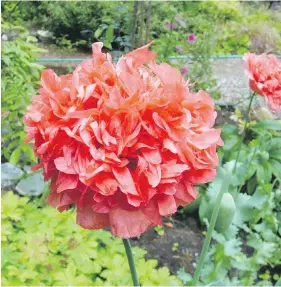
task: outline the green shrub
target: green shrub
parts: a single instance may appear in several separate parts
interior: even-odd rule
[[[202,34],[195,34],[195,39],[192,43],[187,40],[189,35],[194,32],[194,19],[189,20],[185,20],[184,13],[181,14],[181,9],[177,10],[175,6],[169,6],[167,2],[166,5],[167,11],[169,11],[171,22],[177,25],[172,29],[163,28],[161,37],[155,40],[155,45],[153,48],[158,55],[157,61],[169,62],[180,70],[182,68],[187,69],[186,79],[190,79],[190,83],[197,83],[190,88],[195,91],[202,90],[206,90],[214,98],[219,98],[220,94],[218,89],[216,80],[213,75],[212,66],[210,56],[214,54],[214,43],[211,36],[206,33]],[[188,58],[178,58],[174,60],[170,60],[170,56],[186,56],[187,54]],[[177,51],[177,47],[181,47],[181,51]]]
[[[29,3],[21,3],[21,10],[31,11],[24,19],[39,25],[44,28],[54,33],[58,47],[64,47],[67,40],[73,44],[73,48],[90,48],[92,43],[96,41],[103,41],[106,48],[111,49],[123,49],[129,45],[128,38],[130,31],[130,15],[132,4],[130,3],[111,2],[87,1],[78,2],[74,1],[57,2],[47,1],[37,1]]]
[[[75,224],[75,211],[71,210],[60,213],[53,208],[49,207],[38,208],[35,201],[28,203],[28,198],[18,196],[9,191],[2,197],[2,286],[109,286],[132,285],[131,277],[127,260],[122,242],[119,238],[112,237],[109,232],[101,230],[95,231],[86,230]],[[180,285],[180,280],[170,274],[167,267],[157,268],[157,260],[144,260],[146,251],[135,246],[133,250],[140,281],[142,285],[155,286],[163,285],[170,286]]]
[[[20,160],[22,154],[25,154],[25,160],[29,162],[35,162],[35,160],[32,149],[29,145],[24,143],[25,135],[22,117],[26,110],[26,106],[30,103],[31,96],[36,94],[36,89],[39,83],[40,73],[43,67],[36,62],[38,58],[37,53],[42,50],[38,48],[32,43],[37,40],[28,34],[28,33],[24,28],[17,26],[13,26],[5,22],[2,26],[2,32],[13,30],[15,33],[19,33],[15,41],[3,41],[2,50],[2,57],[1,59],[2,67],[2,138],[3,156],[12,163],[15,164]]]

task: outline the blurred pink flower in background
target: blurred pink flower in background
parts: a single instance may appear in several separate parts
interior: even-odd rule
[[[260,95],[265,97],[267,103],[271,110],[275,111],[279,111],[281,106],[281,60],[276,57],[275,55],[271,54],[268,55],[266,54],[257,55],[253,53],[246,53],[243,58],[246,64],[246,68],[245,71],[250,81],[250,88],[255,92]]]
[[[195,33],[191,33],[191,35],[190,33],[187,39],[188,42],[191,43],[196,40],[196,38]]]
[[[180,69],[180,70],[183,75],[187,75],[188,74],[188,70],[187,66],[182,66]]]
[[[172,22],[170,22],[166,24],[165,23],[164,28],[171,30],[175,29],[177,26],[177,24]]]
[[[176,45],[176,47],[175,48],[177,52],[182,52],[183,51],[183,47],[180,45]]]

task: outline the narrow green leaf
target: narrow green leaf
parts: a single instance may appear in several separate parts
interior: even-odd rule
[[[113,25],[111,25],[107,28],[106,33],[106,40],[111,43],[113,41],[114,35],[114,29]]]
[[[258,123],[251,128],[256,129],[257,129],[261,130],[266,129],[270,130],[281,131],[281,121],[273,120],[264,120],[266,121],[262,121]]]
[[[10,160],[9,160],[11,164],[15,165],[19,162],[21,154],[22,154],[22,152],[20,148],[18,148],[14,150],[11,155]]]

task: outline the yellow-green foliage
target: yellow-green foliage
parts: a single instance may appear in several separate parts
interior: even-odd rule
[[[7,192],[2,199],[2,286],[96,286],[105,285],[109,286],[126,285],[132,285],[128,264],[123,245],[120,239],[112,237],[110,233],[102,230],[94,231],[85,230],[75,224],[75,215],[73,210],[68,211],[61,214],[51,207],[38,208],[34,202],[27,203],[29,199]],[[144,260],[146,251],[136,246],[133,250],[140,281],[142,285],[159,285],[172,286],[181,284],[180,280],[170,274],[169,270],[165,267],[156,269],[158,263],[157,260]]]

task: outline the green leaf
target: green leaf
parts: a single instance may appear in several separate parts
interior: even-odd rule
[[[100,39],[99,38],[105,29],[105,28],[100,27],[95,31],[94,35],[96,39]]]
[[[247,181],[247,191],[250,195],[253,194],[253,193],[255,189],[257,184],[257,180],[255,176],[254,176],[250,178],[251,179]]]
[[[271,168],[273,174],[279,179],[281,179],[281,163],[278,161],[273,159],[269,161]]]
[[[245,222],[250,220],[252,216],[252,213],[253,207],[251,203],[251,199],[252,197],[246,194],[240,193],[237,198],[235,202],[236,204],[236,211],[234,216],[233,223],[238,226],[240,226]]]
[[[114,35],[114,29],[113,25],[112,25],[108,26],[108,27],[106,31],[106,41],[110,43],[113,41]]]
[[[111,43],[106,40],[105,40],[103,44],[105,45],[103,46],[109,49],[112,49]]]
[[[19,162],[22,152],[20,148],[18,148],[14,150],[11,155],[10,160],[9,160],[11,164],[15,165]]]
[[[261,130],[266,129],[270,130],[281,131],[281,121],[277,120],[267,120],[259,122],[252,127],[253,129],[257,129]]]

